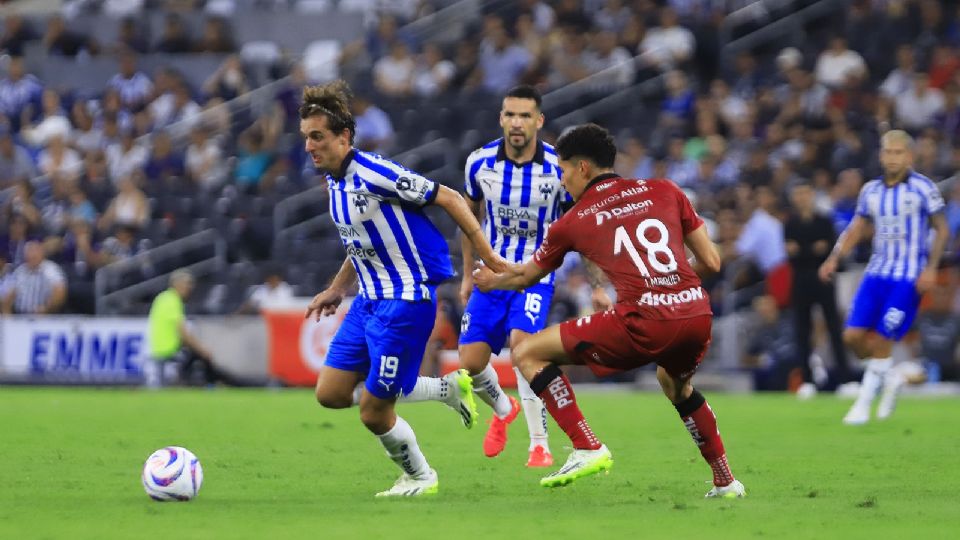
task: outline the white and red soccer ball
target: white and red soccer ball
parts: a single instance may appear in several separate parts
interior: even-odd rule
[[[158,450],[149,456],[144,465],[142,476],[142,483],[145,491],[153,499],[159,501],[188,501],[197,496],[203,481],[203,470],[197,457],[191,452],[183,447],[169,446]]]

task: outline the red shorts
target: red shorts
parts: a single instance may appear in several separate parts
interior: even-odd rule
[[[673,377],[686,378],[693,375],[704,356],[711,340],[712,315],[701,315],[686,319],[668,320],[645,319],[625,306],[564,322],[560,326],[560,335],[565,352],[575,363],[587,365],[598,377],[643,366],[652,362],[662,367]]]

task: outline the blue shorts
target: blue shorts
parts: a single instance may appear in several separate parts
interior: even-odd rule
[[[474,288],[464,312],[461,323],[460,345],[481,342],[487,343],[495,354],[505,346],[511,330],[517,329],[531,334],[542,330],[546,325],[554,292],[553,285],[538,283],[522,291],[495,290],[485,293]]]
[[[435,301],[369,300],[361,296],[355,299],[329,347],[325,365],[342,370],[366,373],[365,388],[373,395],[382,399],[392,399],[412,391],[416,383],[427,342],[434,326],[437,310]]]
[[[917,313],[920,299],[914,281],[896,280],[867,275],[863,279],[855,296],[845,326],[855,328],[864,328],[872,330],[889,340],[899,341],[909,330]]]

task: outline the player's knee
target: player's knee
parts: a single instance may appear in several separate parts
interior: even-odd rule
[[[392,415],[389,411],[385,411],[377,408],[361,408],[360,415],[361,421],[368,430],[375,434],[379,435],[387,432],[391,429],[390,422]]]
[[[529,341],[521,341],[511,352],[513,364],[523,371],[525,366],[528,366],[532,360],[531,351],[531,347],[528,345]]]
[[[853,348],[860,348],[867,334],[862,329],[846,329],[843,333],[843,341],[846,346]]]
[[[332,409],[342,409],[351,407],[353,403],[353,399],[352,396],[344,396],[331,393],[318,388],[315,393],[317,401],[323,408]]]

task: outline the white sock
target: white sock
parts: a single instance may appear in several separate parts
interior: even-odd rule
[[[377,436],[390,458],[406,473],[415,478],[420,478],[430,473],[430,468],[417,443],[416,437],[410,425],[398,415],[394,427],[386,433]]]
[[[883,383],[883,378],[892,366],[893,362],[891,357],[879,359],[870,359],[866,361],[866,365],[859,392],[854,407],[869,407],[872,403]]]
[[[509,399],[500,386],[498,376],[492,365],[488,362],[485,368],[478,375],[472,375],[474,390],[481,400],[491,407],[496,415],[501,419],[510,414],[511,406]]]
[[[545,451],[549,452],[549,448],[547,440],[547,412],[542,401],[532,390],[518,368],[514,367],[514,370],[517,375],[518,390],[530,437],[530,444],[529,449],[532,450],[537,446],[543,446]]]
[[[408,402],[431,401],[437,401],[446,402],[450,394],[450,386],[447,380],[443,378],[429,377],[419,376],[413,390],[408,394],[402,396],[399,401]]]
[[[358,383],[353,392],[352,397],[353,398],[352,405],[357,406],[359,405],[362,393],[366,385],[362,382]]]

